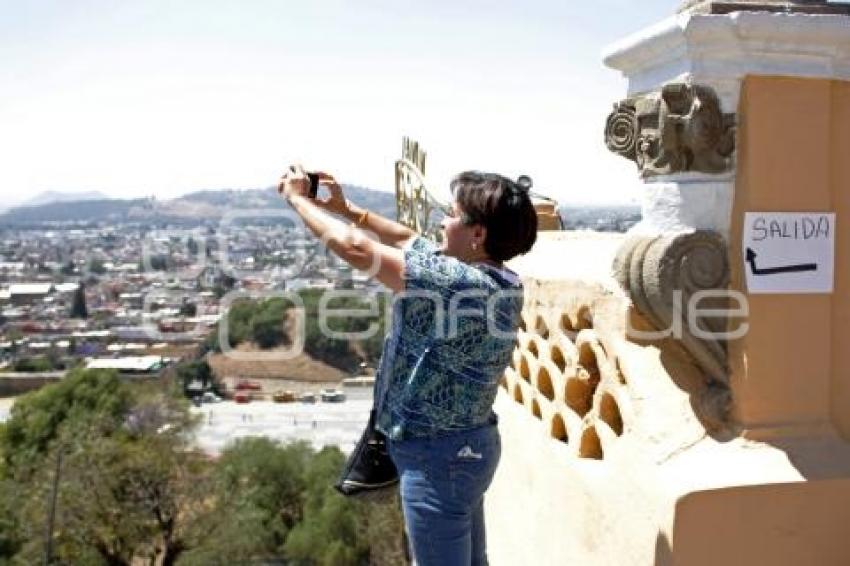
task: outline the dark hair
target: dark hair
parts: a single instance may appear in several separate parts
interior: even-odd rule
[[[537,233],[537,215],[529,195],[530,179],[523,177],[517,182],[497,174],[474,171],[465,171],[456,176],[451,183],[451,191],[464,214],[462,220],[466,225],[479,224],[487,229],[484,248],[490,258],[497,261],[505,261],[529,251],[535,242]]]

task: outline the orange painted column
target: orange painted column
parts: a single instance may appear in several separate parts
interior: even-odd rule
[[[850,210],[850,83],[828,80],[770,77],[747,77],[744,82],[738,113],[738,162],[730,239],[730,260],[732,264],[732,287],[745,293],[749,301],[749,334],[729,346],[731,381],[735,403],[734,415],[752,439],[779,434],[811,434],[835,428],[850,439],[850,263],[845,217]],[[834,294],[747,295],[741,242],[745,212],[837,212]]]
[[[833,204],[838,214],[836,241],[836,280],[835,293],[832,297],[832,366],[831,413],[833,423],[844,438],[850,441],[850,82],[834,81],[832,88],[832,113],[830,123],[831,163],[830,176]]]

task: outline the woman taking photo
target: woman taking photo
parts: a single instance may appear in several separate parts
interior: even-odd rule
[[[472,171],[459,174],[451,183],[453,201],[451,211],[441,222],[443,243],[441,247],[403,225],[363,209],[345,199],[341,188],[330,175],[319,173],[320,182],[329,188],[329,198],[309,198],[310,179],[297,165],[284,175],[278,188],[307,226],[330,250],[358,270],[370,270],[374,277],[394,292],[392,326],[386,338],[376,378],[375,398],[376,428],[387,436],[388,451],[399,472],[402,507],[414,557],[419,566],[487,565],[483,508],[483,496],[493,477],[501,453],[500,440],[492,407],[500,378],[511,359],[522,306],[522,286],[516,275],[502,263],[531,249],[536,238],[537,217],[526,188],[500,175]],[[344,223],[327,213],[338,215],[349,221]],[[367,238],[366,232],[376,235],[378,240]]]

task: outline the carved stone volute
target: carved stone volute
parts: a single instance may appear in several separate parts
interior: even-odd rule
[[[687,316],[687,304],[695,293],[727,288],[730,275],[726,243],[720,235],[709,230],[690,233],[651,237],[634,236],[620,248],[613,266],[615,277],[630,297],[635,307],[659,330],[681,325],[685,336],[678,336],[712,380],[723,382],[727,381],[725,344],[715,339],[695,339],[692,324],[698,324],[701,331],[720,332],[727,322],[721,319],[709,319],[693,321],[675,319]],[[722,304],[712,304],[710,308],[720,308]]]
[[[642,177],[692,171],[708,173],[721,173],[731,169],[735,140],[734,114],[722,114],[718,97],[711,87],[681,83],[671,83],[664,86],[661,91],[624,100],[616,104],[607,121],[605,133],[606,145],[611,151],[636,162]]]
[[[635,236],[625,242],[614,261],[613,270],[616,279],[629,296],[634,307],[651,325],[676,339],[691,356],[704,373],[708,387],[706,397],[699,402],[704,408],[703,416],[716,423],[725,422],[729,408],[728,368],[726,342],[715,337],[725,335],[727,319],[720,317],[691,319],[689,306],[694,299],[699,309],[728,310],[726,293],[721,292],[728,287],[730,272],[726,243],[720,235],[711,231],[698,232],[649,237]],[[636,339],[641,336],[629,336]]]

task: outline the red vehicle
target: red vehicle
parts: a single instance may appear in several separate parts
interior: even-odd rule
[[[262,385],[259,383],[246,380],[241,380],[236,384],[235,389],[238,391],[258,391],[262,390]]]
[[[251,395],[245,391],[241,391],[236,393],[234,397],[235,402],[241,404],[245,404],[250,403],[251,399]]]

